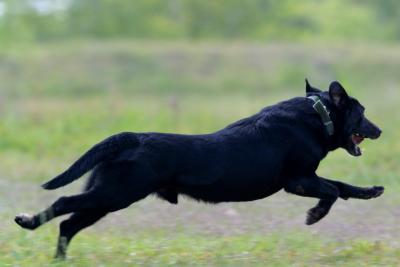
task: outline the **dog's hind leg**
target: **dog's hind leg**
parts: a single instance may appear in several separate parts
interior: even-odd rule
[[[47,209],[37,214],[32,216],[27,214],[21,214],[16,216],[15,222],[25,229],[33,230],[56,217],[70,213],[80,211],[93,211],[106,209],[106,205],[105,200],[96,195],[96,191],[90,191],[79,195],[70,196],[66,197],[61,197],[56,201]]]
[[[306,224],[309,225],[313,224],[317,222],[327,215],[332,206],[339,196],[339,192],[338,188],[334,185],[323,180],[316,176],[308,178],[306,177],[290,179],[284,188],[287,192],[306,197],[319,198],[320,200],[317,205],[308,211],[307,215]]]
[[[106,212],[99,211],[95,212],[77,212],[71,215],[68,219],[61,222],[60,227],[60,234],[59,234],[55,258],[62,259],[66,258],[66,251],[69,244],[71,240],[78,232],[87,227],[95,223],[102,218],[108,213]]]
[[[361,187],[355,186],[338,181],[336,181],[320,177],[323,179],[323,180],[336,186],[339,190],[339,197],[346,200],[349,198],[364,199],[369,199],[378,197],[383,194],[384,190],[384,187],[380,186],[366,187]]]

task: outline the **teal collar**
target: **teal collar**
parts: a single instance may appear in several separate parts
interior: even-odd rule
[[[324,105],[319,96],[315,95],[313,95],[306,98],[310,99],[314,101],[313,107],[314,109],[320,116],[324,125],[329,136],[332,136],[334,133],[334,126],[329,114],[331,114],[330,113],[325,105]]]

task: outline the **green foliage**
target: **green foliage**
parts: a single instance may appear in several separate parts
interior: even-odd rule
[[[400,2],[391,0],[376,1],[338,0],[306,0],[302,1],[290,0],[275,1],[271,0],[217,0],[213,1],[191,0],[113,0],[102,0],[40,1],[48,4],[48,8],[39,12],[31,0],[2,0],[6,5],[6,13],[0,17],[0,37],[4,43],[18,41],[40,41],[91,38],[101,39],[118,38],[153,39],[224,39],[273,40],[298,40],[314,42],[318,40],[346,40],[391,41],[400,39],[400,27],[399,18]]]

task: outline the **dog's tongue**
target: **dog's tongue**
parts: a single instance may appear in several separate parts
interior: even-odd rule
[[[353,143],[357,145],[361,143],[364,139],[364,137],[355,135],[352,135],[352,139]]]

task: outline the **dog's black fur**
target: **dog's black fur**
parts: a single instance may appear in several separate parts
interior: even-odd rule
[[[65,257],[67,245],[75,234],[84,228],[90,226],[110,212],[122,209],[152,193],[173,204],[178,204],[178,195],[186,195],[198,200],[211,203],[238,201],[251,201],[267,197],[283,189],[290,193],[319,199],[318,204],[308,212],[306,223],[311,225],[324,217],[338,198],[346,199],[350,198],[369,199],[382,195],[384,187],[358,187],[320,177],[316,173],[319,163],[329,152],[341,147],[354,156],[361,155],[357,145],[363,137],[377,139],[382,131],[364,117],[364,109],[356,99],[349,97],[343,87],[337,82],[332,82],[328,91],[324,92],[312,87],[306,80],[306,95],[318,95],[329,110],[335,131],[333,136],[328,135],[319,114],[313,109],[313,100],[305,97],[298,97],[264,108],[259,113],[232,124],[221,130],[211,134],[197,135],[189,135],[154,133],[121,133],[110,137],[96,145],[85,154],[65,172],[43,185],[44,189],[55,189],[70,183],[92,169],[94,169],[82,194],[60,198],[44,211],[34,216],[18,215],[15,220],[20,226],[32,230],[55,217],[71,213],[71,217],[60,224],[60,233],[56,256],[61,258]]]

